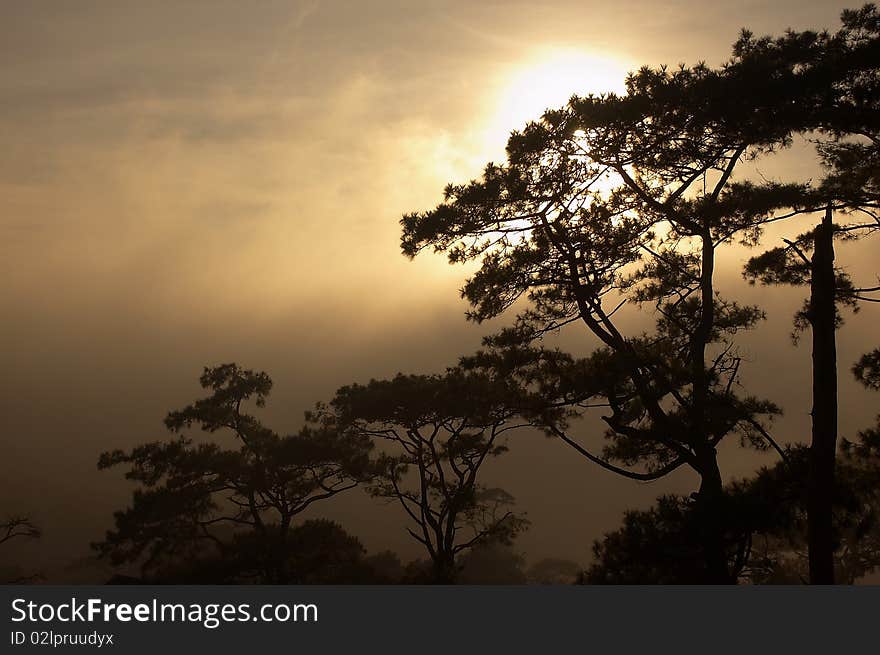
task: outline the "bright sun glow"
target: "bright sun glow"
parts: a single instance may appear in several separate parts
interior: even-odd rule
[[[496,97],[496,110],[489,123],[487,143],[493,150],[504,146],[510,131],[521,128],[529,121],[539,118],[546,109],[564,106],[572,95],[586,95],[592,93],[614,92],[621,93],[625,91],[625,79],[629,66],[619,60],[574,49],[558,50],[538,52],[528,59],[527,63],[517,66],[501,79]]]

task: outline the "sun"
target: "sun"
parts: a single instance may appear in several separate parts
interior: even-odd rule
[[[630,67],[620,59],[576,49],[551,49],[539,51],[513,67],[500,77],[494,102],[495,109],[488,123],[487,145],[494,149],[503,148],[511,131],[522,128],[529,121],[538,119],[546,109],[563,107],[573,94],[582,95],[610,92],[625,93],[625,78]]]

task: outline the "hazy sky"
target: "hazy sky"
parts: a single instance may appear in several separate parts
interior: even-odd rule
[[[277,384],[265,416],[279,432],[298,428],[303,410],[344,383],[406,372],[437,371],[477,346],[482,335],[499,326],[467,324],[457,292],[466,272],[428,254],[410,263],[398,253],[400,214],[436,205],[445,182],[468,180],[489,160],[501,158],[506,133],[572,93],[620,88],[624,72],[642,64],[722,62],[742,25],[760,33],[835,26],[844,2],[705,2],[121,2],[3,2],[0,10],[0,242],[2,370],[0,401],[4,455],[0,460],[0,512],[27,510],[43,525],[47,536],[30,551],[52,565],[88,551],[131,491],[117,473],[95,470],[98,452],[161,437],[163,414],[194,399],[202,366],[231,360],[269,372]],[[587,562],[591,540],[618,523],[623,508],[646,504],[662,491],[691,491],[694,481],[686,472],[654,486],[618,479],[572,457],[563,446],[528,434],[488,473],[517,497],[534,524],[519,546],[532,558],[554,554]],[[732,292],[770,303],[770,321],[747,340],[750,381],[788,411],[778,430],[783,441],[804,439],[809,409],[809,347],[792,348],[786,336],[801,294],[745,288],[738,276],[744,253],[729,253],[720,274]],[[415,556],[396,507],[382,507],[358,491],[316,510],[339,519],[371,549],[393,548]],[[869,306],[840,333],[842,367],[873,345],[877,312]],[[875,401],[843,379],[843,436],[871,421]],[[809,151],[796,149],[761,171],[780,176],[808,176],[813,166]],[[744,475],[763,460],[730,447],[721,461],[726,475]],[[846,252],[856,270],[869,256],[863,248]]]

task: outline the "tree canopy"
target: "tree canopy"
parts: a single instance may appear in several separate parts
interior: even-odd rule
[[[764,311],[723,297],[716,287],[715,272],[719,249],[734,241],[756,245],[767,224],[834,204],[842,208],[870,211],[869,187],[843,183],[839,174],[852,148],[843,139],[855,135],[871,139],[876,95],[876,8],[845,13],[839,33],[791,32],[776,40],[743,33],[729,62],[720,67],[643,68],[627,78],[625,95],[573,97],[566,107],[550,111],[509,138],[505,163],[488,163],[480,180],[446,186],[443,202],[432,210],[407,214],[402,218],[402,251],[411,258],[426,249],[446,253],[451,263],[475,260],[480,266],[462,288],[473,320],[482,321],[523,305],[513,327],[486,342],[490,350],[513,349],[517,354],[493,357],[507,367],[546,334],[579,323],[601,344],[592,357],[566,360],[568,394],[552,396],[554,405],[567,398],[574,413],[603,405],[611,444],[601,457],[587,451],[560,423],[545,426],[588,459],[628,477],[651,479],[686,464],[700,476],[701,535],[709,579],[732,581],[722,542],[725,505],[716,448],[724,437],[739,432],[745,443],[779,449],[766,428],[779,407],[739,391],[741,363],[734,338],[739,331],[756,327]],[[824,135],[818,158],[832,170],[823,184],[756,182],[735,175],[740,162],[769,157],[799,136]],[[655,330],[627,335],[615,315],[627,304],[637,304],[654,315]],[[560,353],[525,356],[529,371],[519,377],[546,388],[539,375],[559,375]],[[869,164],[856,178],[870,181],[874,175]],[[861,144],[855,150],[863,157],[874,146]],[[623,470],[638,464],[648,467],[644,473]]]
[[[197,442],[183,435],[171,440],[146,443],[127,452],[117,450],[100,455],[99,469],[126,466],[126,478],[142,485],[133,493],[131,506],[115,514],[115,527],[96,548],[115,562],[141,563],[147,571],[170,558],[183,558],[201,553],[206,546],[225,556],[247,541],[253,542],[251,567],[256,577],[267,582],[288,580],[288,542],[293,519],[314,504],[351,489],[369,476],[370,441],[356,436],[343,437],[334,431],[308,428],[292,435],[280,436],[244,410],[249,401],[262,408],[273,386],[268,374],[244,369],[235,364],[226,364],[204,370],[200,383],[211,394],[180,410],[169,413],[164,423],[173,432],[196,426],[209,433],[227,432],[232,438],[228,448],[215,441]]]
[[[517,416],[525,399],[516,386],[481,373],[452,369],[441,375],[399,375],[389,380],[373,380],[365,385],[354,384],[340,388],[330,404],[320,405],[310,417],[319,430],[337,431],[343,437],[374,442],[378,452],[368,490],[373,496],[397,502],[411,523],[407,533],[424,547],[432,563],[434,582],[453,582],[458,572],[457,555],[486,542],[506,543],[528,524],[513,508],[513,498],[502,490],[485,486],[477,476],[487,461],[506,452],[505,438],[510,431],[530,424]]]

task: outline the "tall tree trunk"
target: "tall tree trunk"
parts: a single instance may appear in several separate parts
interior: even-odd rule
[[[829,207],[821,224],[816,227],[814,234],[814,249],[811,268],[811,293],[808,317],[812,328],[812,368],[813,380],[812,437],[807,494],[809,573],[811,584],[834,584],[834,575],[832,505],[837,434],[837,370],[835,332],[836,317],[835,296],[835,284],[832,211]]]
[[[692,338],[691,355],[691,370],[693,389],[691,415],[691,424],[701,479],[701,484],[696,498],[700,537],[706,565],[706,578],[703,582],[711,584],[728,584],[732,582],[728,570],[724,535],[726,523],[723,485],[715,448],[711,445],[707,419],[710,382],[705,363],[706,350],[710,340],[715,321],[714,300],[714,278],[715,256],[714,244],[711,232],[707,225],[701,237],[701,267],[700,288],[701,302],[700,319]]]

